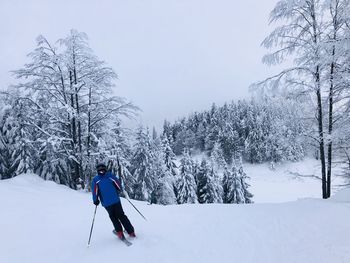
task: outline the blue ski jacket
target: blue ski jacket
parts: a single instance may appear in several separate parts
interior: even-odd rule
[[[93,178],[91,187],[92,191],[92,195],[93,201],[94,202],[98,199],[100,200],[103,207],[107,207],[120,202],[119,192],[123,190],[122,189],[120,181],[115,175],[110,172],[107,172],[103,175],[97,175]]]

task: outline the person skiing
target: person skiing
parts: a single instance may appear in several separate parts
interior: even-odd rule
[[[119,239],[124,240],[123,227],[129,235],[131,237],[136,237],[135,233],[134,228],[128,218],[125,214],[123,210],[119,194],[122,190],[122,187],[120,181],[112,172],[108,171],[106,165],[103,163],[99,163],[96,167],[97,171],[97,175],[93,178],[91,187],[92,191],[92,196],[94,205],[98,206],[101,202],[102,206],[106,209],[113,224],[115,232]]]

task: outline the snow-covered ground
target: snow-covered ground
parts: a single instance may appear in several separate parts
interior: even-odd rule
[[[37,263],[116,262],[155,263],[216,262],[287,263],[291,262],[320,263],[350,262],[350,190],[342,190],[329,200],[313,199],[309,198],[292,202],[273,204],[231,205],[216,204],[210,205],[191,205],[157,206],[135,201],[135,205],[144,213],[148,221],[142,219],[126,200],[122,200],[125,211],[135,226],[138,237],[132,247],[126,247],[111,234],[112,227],[107,214],[101,206],[98,207],[91,247],[87,248],[87,244],[94,208],[88,193],[74,191],[66,187],[45,181],[33,175],[22,175],[13,179],[0,181],[0,199],[2,203],[0,221],[0,263]],[[274,184],[278,187],[277,179],[273,179],[263,187],[251,187],[262,190]],[[286,186],[287,179],[279,187]]]
[[[276,165],[274,170],[270,169],[269,164],[244,164],[245,173],[252,178],[249,182],[251,185],[250,191],[254,194],[253,202],[257,203],[271,203],[293,201],[304,198],[312,197],[315,198],[321,198],[322,195],[321,182],[316,176],[320,177],[320,161],[309,158],[299,162],[290,162],[279,165]],[[350,182],[345,178],[338,175],[342,174],[341,167],[337,166],[333,168],[332,193],[335,193],[342,188],[340,186]]]

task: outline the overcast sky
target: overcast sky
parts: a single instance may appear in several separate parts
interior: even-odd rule
[[[13,80],[9,71],[21,67],[26,61],[26,56],[35,46],[35,39],[41,33],[52,42],[66,36],[72,28],[88,33],[90,46],[99,58],[106,61],[118,74],[116,93],[129,99],[143,110],[140,118],[146,125],[160,127],[165,119],[173,121],[192,112],[209,108],[213,102],[221,106],[226,101],[249,97],[248,87],[251,83],[273,74],[277,70],[261,64],[261,59],[266,50],[260,47],[261,42],[271,29],[268,25],[268,17],[277,0],[94,0],[59,0],[55,1],[43,0],[0,0],[0,85],[2,89],[9,85]]]

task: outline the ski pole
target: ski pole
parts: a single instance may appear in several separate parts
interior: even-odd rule
[[[88,243],[88,248],[90,245],[90,243],[93,229],[95,218],[96,213],[97,209],[97,205],[96,204],[95,209],[93,219],[90,232]]]
[[[124,196],[126,196],[126,200],[128,200],[128,201],[134,208],[145,220],[146,221],[148,220],[144,217],[146,216],[143,216],[143,215],[136,207],[129,199],[127,195]]]

